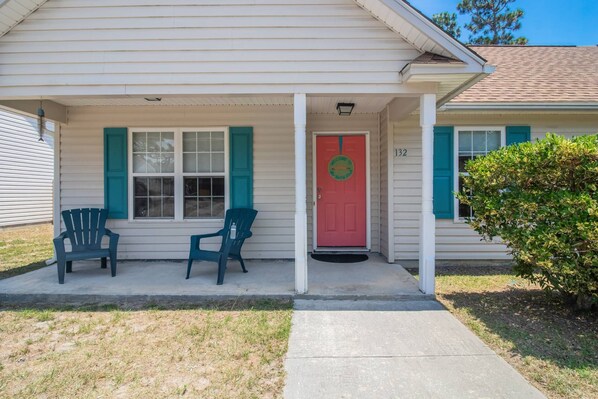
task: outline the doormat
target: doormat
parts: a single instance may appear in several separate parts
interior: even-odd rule
[[[311,254],[312,258],[319,261],[333,263],[355,263],[362,262],[368,260],[368,255],[364,254]]]

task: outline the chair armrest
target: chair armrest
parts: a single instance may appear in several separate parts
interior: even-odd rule
[[[116,250],[118,243],[119,238],[119,234],[115,233],[108,229],[105,229],[105,235],[109,237],[109,249],[112,250]]]
[[[65,253],[66,253],[65,248],[64,240],[69,237],[68,236],[66,231],[60,234],[60,235],[53,239],[57,259],[64,257]]]
[[[191,239],[191,250],[195,250],[199,249],[199,247],[201,239],[215,237],[219,236],[223,236],[223,230],[221,230],[215,233],[214,233],[198,235],[192,235],[190,239]]]

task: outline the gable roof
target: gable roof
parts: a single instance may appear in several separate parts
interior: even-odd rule
[[[48,0],[0,0],[0,37],[4,35],[21,22],[30,14],[36,10]]]
[[[489,107],[500,104],[512,104],[520,107],[526,105],[543,104],[554,105],[561,104],[568,107],[588,105],[598,106],[598,47],[530,46],[473,46],[472,48],[488,60],[489,64],[496,66],[495,72],[454,98],[447,106],[453,107],[457,104],[463,106],[479,104],[485,104]]]

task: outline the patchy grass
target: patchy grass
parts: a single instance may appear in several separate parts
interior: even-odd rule
[[[286,353],[292,313],[290,302],[258,302],[251,304],[222,304],[196,309],[154,309],[126,310],[115,308],[83,309],[0,309],[0,398],[102,397],[147,398],[201,397],[210,398],[282,398],[284,379],[283,359]]]
[[[562,304],[555,296],[544,293],[536,286],[514,276],[508,266],[502,267],[441,267],[437,269],[437,297],[449,310],[495,351],[512,365],[530,381],[550,398],[568,398],[583,399],[598,398],[598,314],[578,312]]]
[[[3,279],[35,270],[45,266],[44,261],[52,257],[53,253],[53,246],[52,242],[53,234],[52,224],[42,224],[33,226],[9,228],[0,230],[0,279]]]

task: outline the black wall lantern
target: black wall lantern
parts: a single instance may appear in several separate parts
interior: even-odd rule
[[[353,103],[337,103],[336,109],[337,109],[339,115],[342,116],[350,116],[355,106],[355,104]]]
[[[37,111],[38,121],[38,131],[39,137],[38,141],[44,141],[43,138],[45,127],[45,110],[44,112],[42,101],[40,101],[40,105]]]

